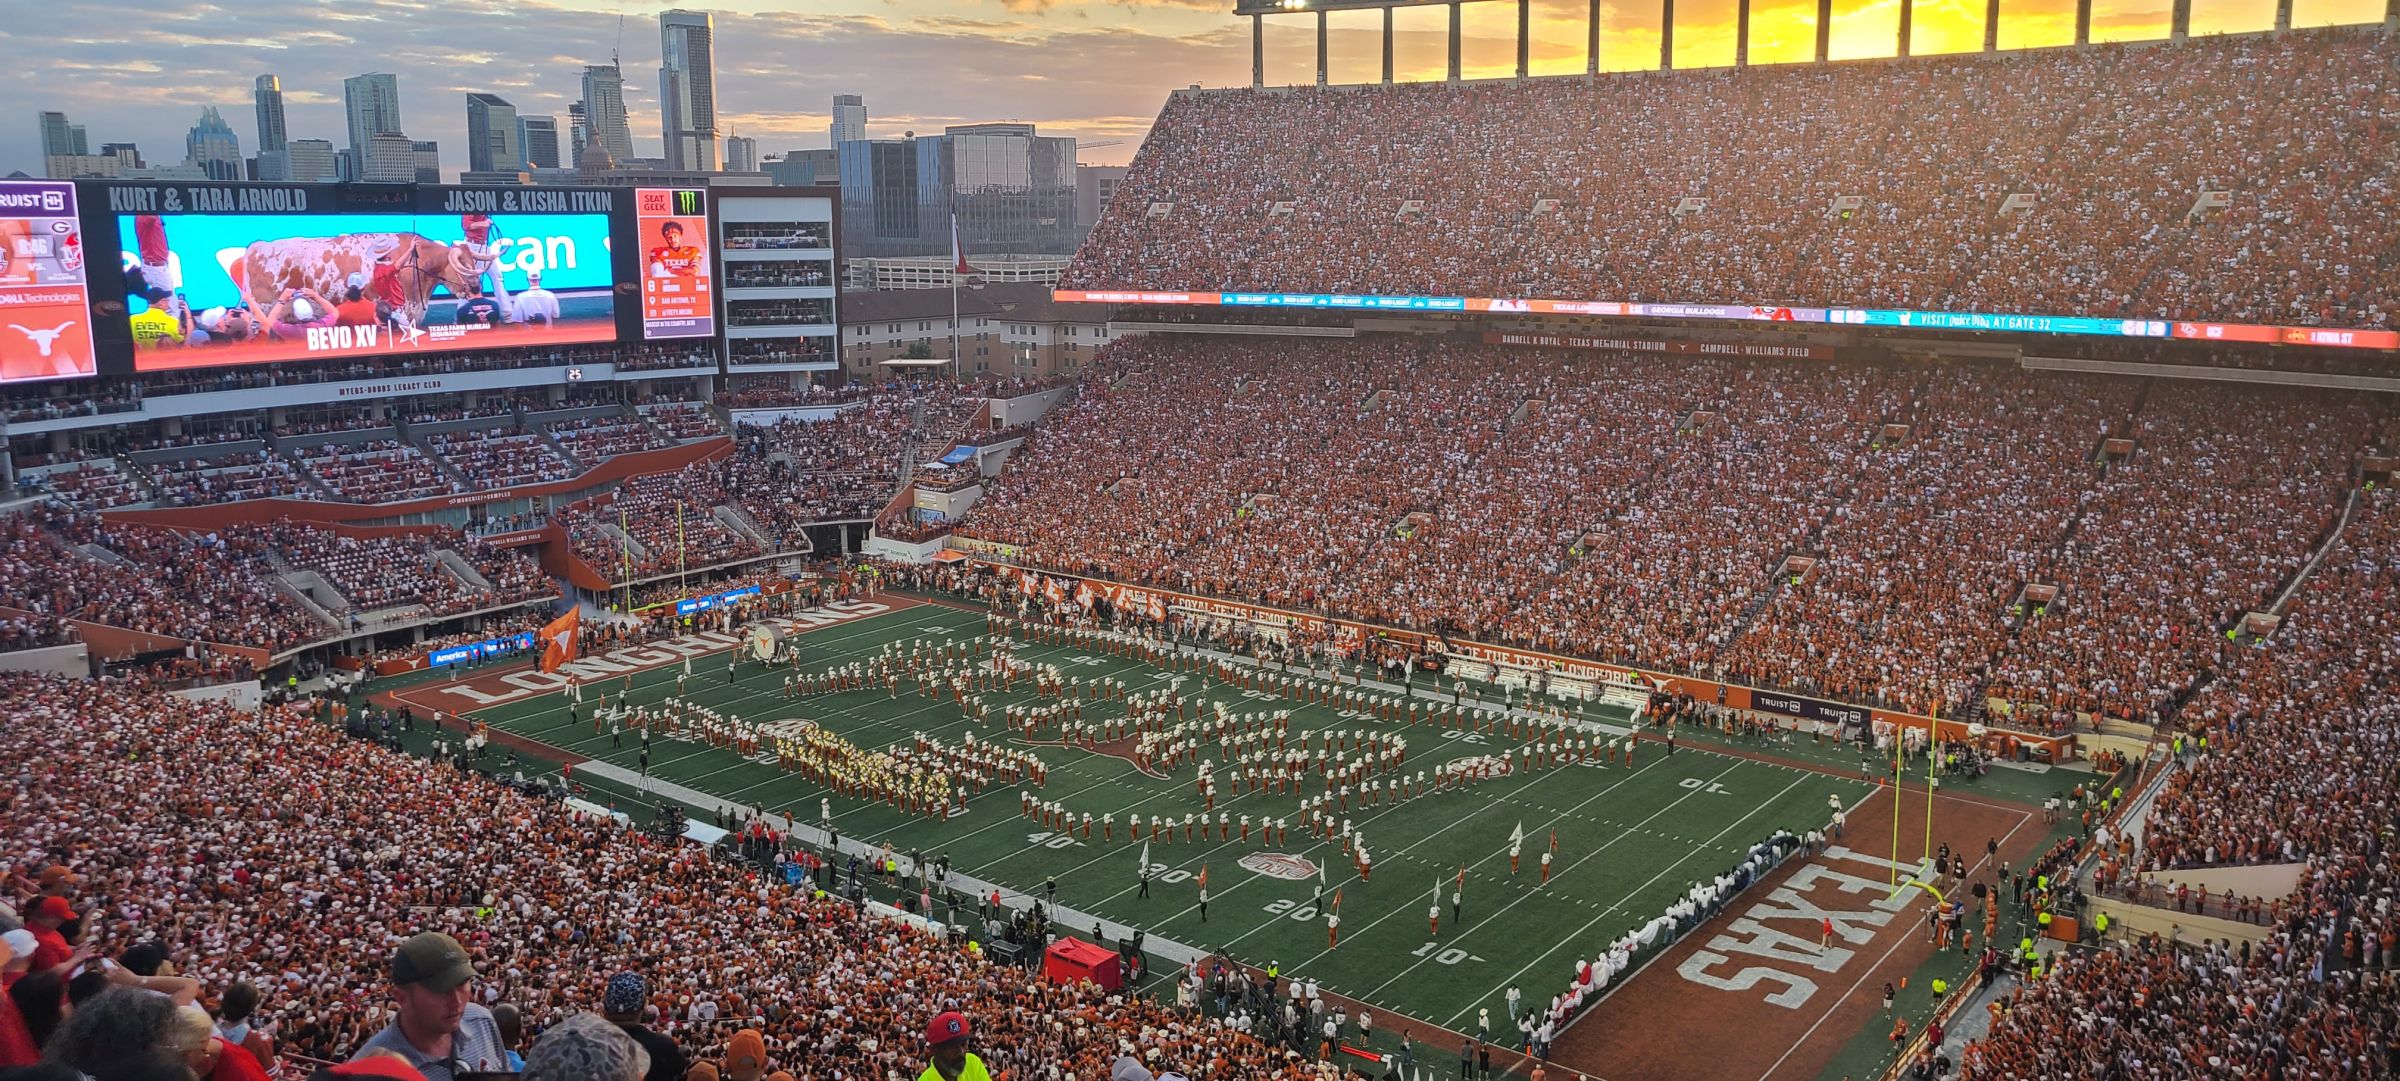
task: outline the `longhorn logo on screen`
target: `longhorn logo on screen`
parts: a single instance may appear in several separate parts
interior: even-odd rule
[[[74,320],[70,320],[48,329],[35,329],[12,323],[11,327],[21,333],[36,346],[41,357],[48,358],[52,356],[53,348],[60,335],[76,324]]]

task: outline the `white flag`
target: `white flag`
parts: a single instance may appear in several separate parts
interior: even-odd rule
[[[1510,843],[1513,848],[1521,845],[1524,838],[1524,834],[1521,819],[1517,824],[1510,837]]]
[[[1137,877],[1145,873],[1150,861],[1150,843],[1145,839],[1140,855],[1140,863],[1137,867]]]

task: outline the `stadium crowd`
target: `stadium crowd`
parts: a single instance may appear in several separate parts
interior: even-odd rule
[[[380,439],[361,443],[339,444],[331,443],[299,448],[284,448],[301,466],[342,499],[364,503],[394,502],[455,493],[462,488],[413,444],[394,439]]]
[[[5,517],[5,559],[0,561],[0,605],[54,617],[81,619],[147,633],[281,650],[327,634],[331,629],[309,615],[258,571],[258,547],[251,541],[132,525],[113,526],[90,514],[52,506]],[[75,549],[96,544],[118,558],[108,561]]]
[[[548,425],[547,430],[576,461],[588,467],[614,456],[666,446],[666,440],[638,417],[610,414],[584,417],[576,420]]]
[[[1930,58],[1898,63],[1765,66],[1609,76],[1313,90],[1177,93],[1162,111],[1110,206],[1064,275],[1062,287],[1830,305],[2387,328],[2400,273],[2382,254],[2400,224],[2372,132],[2400,103],[2389,38],[2370,27]],[[2202,207],[2203,192],[2230,193],[2224,208]]]
[[[28,888],[18,909],[44,930],[73,918],[32,960],[44,982],[12,991],[0,1011],[26,1023],[27,1040],[0,1040],[0,1066],[29,1065],[33,1048],[97,1081],[156,1075],[127,1073],[153,1052],[210,1057],[286,1052],[326,1061],[395,1045],[418,987],[461,988],[461,1060],[522,1050],[531,1069],[578,1014],[601,1013],[648,1049],[655,1077],[683,1078],[687,1061],[735,1076],[881,1077],[914,1075],[925,1064],[927,1024],[948,1009],[968,1012],[976,1050],[1015,1077],[1102,1078],[1129,1046],[1155,1071],[1257,1079],[1312,1076],[1291,1053],[1149,1000],[1051,984],[892,922],[861,918],[842,900],[818,899],[691,847],[666,847],[605,818],[588,818],[492,781],[349,739],[296,707],[245,714],[106,684],[3,676],[13,735],[54,749],[17,773],[0,819]],[[59,995],[57,964],[93,954],[147,977],[164,1002],[198,1002],[227,1039],[179,1035],[171,1006],[153,1009],[85,980],[70,1018],[15,1005]],[[423,940],[443,946],[445,968],[411,968]],[[516,1015],[521,1036],[493,1025],[493,1010]],[[640,1073],[548,1075],[624,1081]]]
[[[426,439],[426,445],[468,481],[468,490],[481,491],[569,479],[580,471],[539,434],[518,431],[511,427],[474,429],[433,434]]]
[[[1115,342],[1079,398],[1052,416],[960,529],[1047,568],[1282,605],[1895,707],[1982,710],[1988,693],[2028,728],[2060,729],[2080,711],[2147,720],[2196,685],[2223,657],[2222,631],[2243,612],[2269,607],[2338,518],[2340,495],[2385,406],[2338,392],[2028,374],[1995,368],[1571,356],[1446,340],[1237,343],[1156,338]],[[2048,607],[2019,605],[2028,583],[2060,590]],[[2261,422],[2219,431],[2213,420],[2238,411]],[[2110,439],[2130,439],[2128,456],[2103,462]]]

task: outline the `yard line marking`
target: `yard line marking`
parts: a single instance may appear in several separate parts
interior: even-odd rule
[[[1512,984],[1537,965],[1553,956],[1559,949],[1585,934],[1612,912],[1620,911],[1622,905],[1655,883],[1666,874],[1702,852],[1705,848],[1697,848],[1663,868],[1649,880],[1603,910],[1585,925],[1552,946],[1509,977],[1502,985]],[[1808,778],[1796,777],[1785,788],[1744,815],[1729,824],[1707,843],[1712,846],[1733,830],[1782,798]],[[1454,1022],[1467,1013],[1463,1010],[1449,1020]],[[1700,924],[1694,924],[1695,931]]]

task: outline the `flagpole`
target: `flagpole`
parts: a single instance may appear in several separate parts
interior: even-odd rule
[[[963,384],[963,364],[960,352],[960,288],[963,277],[969,269],[964,256],[963,239],[960,229],[954,204],[949,215],[953,242],[953,258],[951,292],[952,306],[951,335],[951,354],[954,385]]]
[[[959,291],[962,272],[953,267],[951,291],[952,309],[951,336],[953,379],[954,385],[962,382],[961,376],[962,366],[960,355],[960,335],[959,331],[960,309]]]

